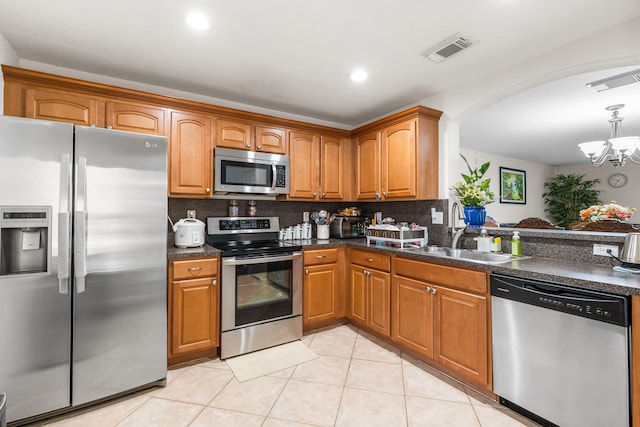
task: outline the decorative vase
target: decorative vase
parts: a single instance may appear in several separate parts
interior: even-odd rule
[[[484,224],[486,220],[486,209],[483,207],[468,206],[464,206],[464,214],[465,218],[464,221],[467,227],[472,228],[481,228]]]

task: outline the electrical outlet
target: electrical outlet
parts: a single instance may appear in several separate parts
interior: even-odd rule
[[[309,222],[310,220],[309,212],[303,212],[303,222]]]
[[[196,218],[196,210],[187,210],[187,218]]]
[[[443,224],[443,212],[432,212],[432,223],[435,224]]]
[[[593,247],[593,255],[604,256],[610,256],[612,255],[616,257],[618,256],[618,247],[614,245],[594,244]]]

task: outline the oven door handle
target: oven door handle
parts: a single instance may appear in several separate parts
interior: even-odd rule
[[[222,265],[228,265],[232,266],[236,265],[257,264],[261,264],[269,262],[273,262],[286,261],[293,260],[302,256],[302,252],[295,252],[291,255],[281,256],[271,256],[252,258],[244,258],[238,259],[235,257],[223,258]]]

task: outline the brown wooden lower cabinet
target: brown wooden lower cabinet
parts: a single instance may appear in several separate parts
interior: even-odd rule
[[[392,286],[393,293],[392,318],[393,329],[391,339],[409,350],[433,360],[458,374],[490,389],[491,385],[488,295],[488,273],[446,266],[401,258],[394,258]]]
[[[344,249],[332,248],[331,249],[309,250],[304,250],[303,307],[303,324],[305,330],[336,323],[340,319],[344,318],[345,295],[344,288]]]
[[[390,266],[390,257],[382,254],[358,250],[352,250],[349,280],[349,309],[347,315],[353,322],[365,327],[372,332],[388,338],[391,334],[391,277],[389,272]]]
[[[169,365],[207,356],[216,356],[216,349],[219,345],[219,313],[218,258],[199,258],[195,259],[182,259],[169,262],[168,320],[168,357]]]

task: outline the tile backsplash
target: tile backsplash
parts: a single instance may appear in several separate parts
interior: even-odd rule
[[[413,222],[417,224],[427,226],[429,235],[429,244],[442,244],[446,234],[448,200],[444,199],[436,200],[400,201],[370,202],[317,202],[295,201],[270,201],[256,200],[258,216],[276,216],[280,218],[280,226],[284,227],[301,223],[303,219],[303,212],[312,212],[324,209],[331,213],[336,212],[346,207],[356,206],[361,209],[363,217],[372,218],[375,212],[381,211],[384,217],[391,217],[399,221]],[[188,199],[168,198],[169,217],[175,222],[181,218],[185,218],[188,210],[196,210],[196,217],[205,222],[208,216],[228,216],[229,200],[219,199]],[[431,208],[435,208],[439,212],[444,212],[444,224],[432,224],[431,215]],[[238,200],[240,216],[245,216],[248,206],[248,200]]]

